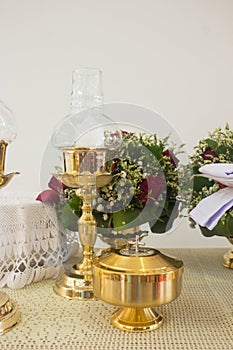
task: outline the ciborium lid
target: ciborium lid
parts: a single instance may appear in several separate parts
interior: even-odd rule
[[[128,246],[124,248],[108,252],[104,254],[95,260],[95,264],[100,268],[116,273],[118,272],[133,275],[158,275],[171,273],[183,269],[183,262],[175,258],[164,254],[157,250],[153,248],[147,247],[136,238],[136,242],[129,242]]]

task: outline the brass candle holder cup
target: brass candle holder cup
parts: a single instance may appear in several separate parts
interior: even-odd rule
[[[171,302],[178,297],[181,291],[183,267],[182,261],[165,255],[154,249],[141,247],[137,240],[135,245],[130,244],[129,247],[109,252],[101,255],[93,260],[93,269],[94,291],[96,297],[108,303],[121,307],[111,315],[110,320],[113,326],[125,331],[134,332],[142,332],[155,330],[163,324],[163,317],[154,310],[154,308]]]
[[[8,295],[0,290],[0,335],[5,333],[18,323],[20,319],[20,312],[19,312],[16,304],[12,303]],[[6,174],[4,173],[6,154],[7,143],[5,141],[1,140],[0,141],[0,188],[4,187],[8,184],[15,174],[20,174],[17,172]]]
[[[83,148],[69,147],[63,149],[64,172],[56,175],[66,186],[76,189],[76,195],[82,198],[83,203],[82,208],[82,214],[78,221],[78,231],[83,250],[83,258],[82,262],[73,266],[70,272],[62,274],[55,283],[54,289],[57,294],[70,299],[85,300],[96,299],[93,290],[92,265],[94,250],[94,246],[97,238],[96,221],[92,213],[92,202],[96,194],[96,189],[109,183],[112,178],[111,174],[106,171],[105,166],[105,149],[95,149]]]

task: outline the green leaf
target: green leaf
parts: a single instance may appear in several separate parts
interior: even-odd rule
[[[112,216],[112,214],[108,214],[108,220],[104,220],[103,218],[103,214],[105,214],[96,210],[93,210],[93,214],[96,220],[97,228],[98,231],[98,228],[111,228]]]
[[[71,226],[73,227],[75,223],[75,226],[77,226],[77,222],[78,218],[74,213],[69,204],[67,204],[62,208],[61,213],[61,218],[62,224],[64,228],[69,228]]]
[[[209,230],[205,227],[203,227],[199,226],[202,234],[206,237],[211,237],[215,235],[216,234],[212,231],[214,230]]]
[[[153,226],[150,226],[152,234],[153,233],[164,233],[166,232],[166,228],[168,219],[165,215],[164,217],[160,217],[157,221]]]
[[[217,142],[211,139],[207,138],[205,141],[209,147],[213,150],[215,150],[217,148],[218,144]]]
[[[173,202],[169,202],[169,206],[165,207],[157,221],[155,223],[153,222],[149,222],[150,227],[152,232],[155,233],[164,233],[170,230],[172,226],[174,221],[177,217],[178,215],[179,201],[175,201]]]
[[[218,142],[217,142],[212,139],[209,139],[209,138],[205,140],[207,144],[215,153],[219,155],[221,154],[225,154],[227,150],[226,146],[222,145],[219,145]]]
[[[153,153],[153,154],[159,162],[162,158],[162,152],[160,147],[156,145],[152,145],[154,146],[146,146],[146,147],[149,151]]]
[[[228,213],[224,224],[220,219],[217,225],[215,226],[213,230],[209,230],[205,227],[200,227],[200,229],[203,235],[207,237],[210,237],[215,235],[220,236],[231,237],[233,232],[233,219],[231,215],[229,214]]]
[[[222,154],[226,154],[227,148],[227,147],[223,145],[219,145],[215,150],[215,151],[218,155]]]
[[[75,193],[72,197],[72,198],[69,202],[70,207],[74,210],[76,211],[76,212],[81,210],[82,202],[81,198],[79,198]]]
[[[213,186],[214,182],[215,181],[211,181],[207,178],[200,176],[194,176],[193,181],[193,188],[198,192],[202,190],[205,186],[208,188],[212,186]]]
[[[133,222],[138,218],[140,211],[139,209],[129,210],[126,209],[121,211],[115,212],[113,214],[113,225],[114,229],[121,228],[119,229],[123,229],[131,227],[136,226],[135,223],[132,223]],[[130,224],[131,223],[131,226]]]
[[[233,218],[229,213],[226,218],[226,229],[227,235],[228,237],[233,236]]]

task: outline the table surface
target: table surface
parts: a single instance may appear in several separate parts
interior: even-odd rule
[[[233,350],[233,271],[222,266],[222,257],[226,249],[213,249],[160,249],[164,253],[175,256],[183,260],[185,266],[182,291],[181,295],[174,301],[157,309],[164,315],[164,323],[159,329],[150,332],[136,333],[125,332],[117,329],[110,324],[109,317],[116,308],[101,301],[77,301],[64,299],[53,292],[54,281],[50,280],[34,283],[22,289],[15,290],[6,288],[2,289],[16,301],[22,314],[21,322],[10,331],[0,337],[0,350],[22,350],[26,349],[35,350],[84,350],[89,349],[102,350],[106,349],[117,350],[121,349],[158,350]]]

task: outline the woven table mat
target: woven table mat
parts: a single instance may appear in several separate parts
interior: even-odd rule
[[[50,280],[34,283],[20,290],[3,289],[16,301],[22,314],[21,322],[10,331],[0,337],[0,350],[23,350],[27,349],[34,350],[84,350],[88,349],[99,350],[109,349],[114,350],[124,349],[129,350],[137,349],[142,350],[232,350],[233,346],[233,270],[225,268],[221,265],[222,257],[227,249],[161,249],[162,252],[175,256],[183,260],[185,268],[184,272],[182,294],[173,302],[156,309],[164,315],[164,323],[160,328],[154,331],[141,333],[130,333],[119,330],[110,325],[109,318],[111,314],[116,308],[101,301],[73,301],[64,299],[54,293],[52,288],[54,281]]]

